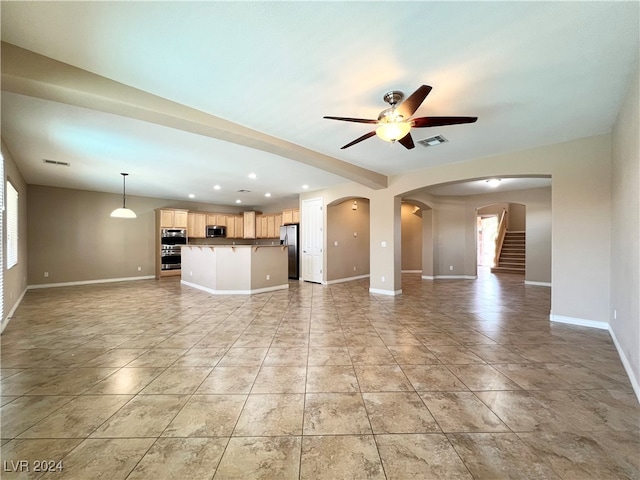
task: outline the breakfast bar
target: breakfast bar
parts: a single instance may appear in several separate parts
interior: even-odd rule
[[[213,294],[253,294],[289,288],[288,281],[288,259],[287,246],[273,245],[184,245],[182,249],[181,283]]]

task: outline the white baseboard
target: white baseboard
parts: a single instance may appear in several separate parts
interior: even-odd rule
[[[478,278],[477,275],[437,275],[433,278],[436,279],[470,279],[474,280]]]
[[[475,276],[461,275],[442,275],[430,276],[424,275],[420,277],[424,280],[450,279],[468,279],[475,280],[479,277]]]
[[[623,350],[610,324],[606,322],[589,320],[577,318],[550,314],[550,320],[553,322],[563,323],[607,330],[610,334],[616,348],[617,352],[632,386],[638,402],[640,403],[640,385],[634,374],[632,367]]]
[[[551,282],[545,282],[531,281],[525,280],[525,285],[529,285],[540,286],[550,287],[552,286]]]
[[[564,316],[558,315],[550,314],[550,321],[555,322],[588,327],[608,330],[610,325],[606,322],[590,320]]]
[[[125,277],[119,278],[99,279],[95,280],[77,281],[70,282],[52,283],[44,284],[28,285],[27,290],[36,289],[49,288],[71,286],[95,284],[118,282],[131,281],[144,280],[155,279],[155,276],[151,275],[152,276]]]
[[[355,276],[351,277],[347,277],[339,279],[331,280],[323,282],[324,285],[328,285],[347,282],[357,280],[368,278],[371,276],[369,274],[365,274],[363,275]]]
[[[289,283],[285,284],[257,289],[247,290],[217,290],[209,288],[204,286],[181,280],[181,284],[187,286],[210,293],[214,295],[246,295],[270,292],[273,291],[287,289],[289,288]]]
[[[608,329],[618,353],[626,373],[629,379],[637,399],[640,404],[640,385],[638,381],[635,377],[631,364],[624,353],[623,349],[620,344],[615,334],[610,325],[609,325]]]
[[[27,291],[27,288],[25,288],[18,299],[13,306],[9,312],[8,312],[6,317],[1,320],[0,325],[0,334],[1,334],[9,323],[13,315],[20,304],[22,302],[23,298]]]
[[[393,296],[402,294],[402,289],[393,291],[394,290],[388,290],[372,288],[369,288],[369,292],[372,293],[377,294],[388,295]]]
[[[422,273],[422,270],[401,270],[401,273]]]

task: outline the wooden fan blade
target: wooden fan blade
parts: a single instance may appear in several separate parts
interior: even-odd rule
[[[441,117],[422,117],[416,118],[411,121],[412,127],[419,127],[417,128],[439,126],[472,123],[476,122],[478,117],[470,117],[448,116],[443,116]]]
[[[375,124],[379,122],[377,120],[363,119],[355,118],[343,117],[325,116],[322,118],[328,119],[344,121],[360,123]]]
[[[371,137],[376,135],[376,131],[371,131],[366,134],[347,144],[342,147],[341,148],[341,149],[345,149],[358,143]]]
[[[415,113],[432,89],[432,87],[427,85],[422,85],[404,101],[397,107],[396,111],[406,119],[410,117]]]
[[[396,141],[401,144],[407,149],[413,149],[415,146],[414,142],[412,138],[411,133],[409,133],[402,138]]]

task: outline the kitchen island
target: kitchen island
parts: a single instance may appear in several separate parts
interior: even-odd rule
[[[181,268],[181,283],[213,294],[253,294],[289,288],[288,281],[288,255],[286,246],[276,245],[186,245],[182,247]]]

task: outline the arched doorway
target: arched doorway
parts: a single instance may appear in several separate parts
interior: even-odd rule
[[[339,199],[327,205],[326,220],[326,266],[325,283],[330,284],[360,279],[370,277],[370,203],[367,198],[359,197],[348,197]]]
[[[524,276],[526,267],[526,208],[524,204],[509,202],[498,202],[476,208],[476,261],[479,269],[491,269],[491,273],[507,273],[520,274]]]

